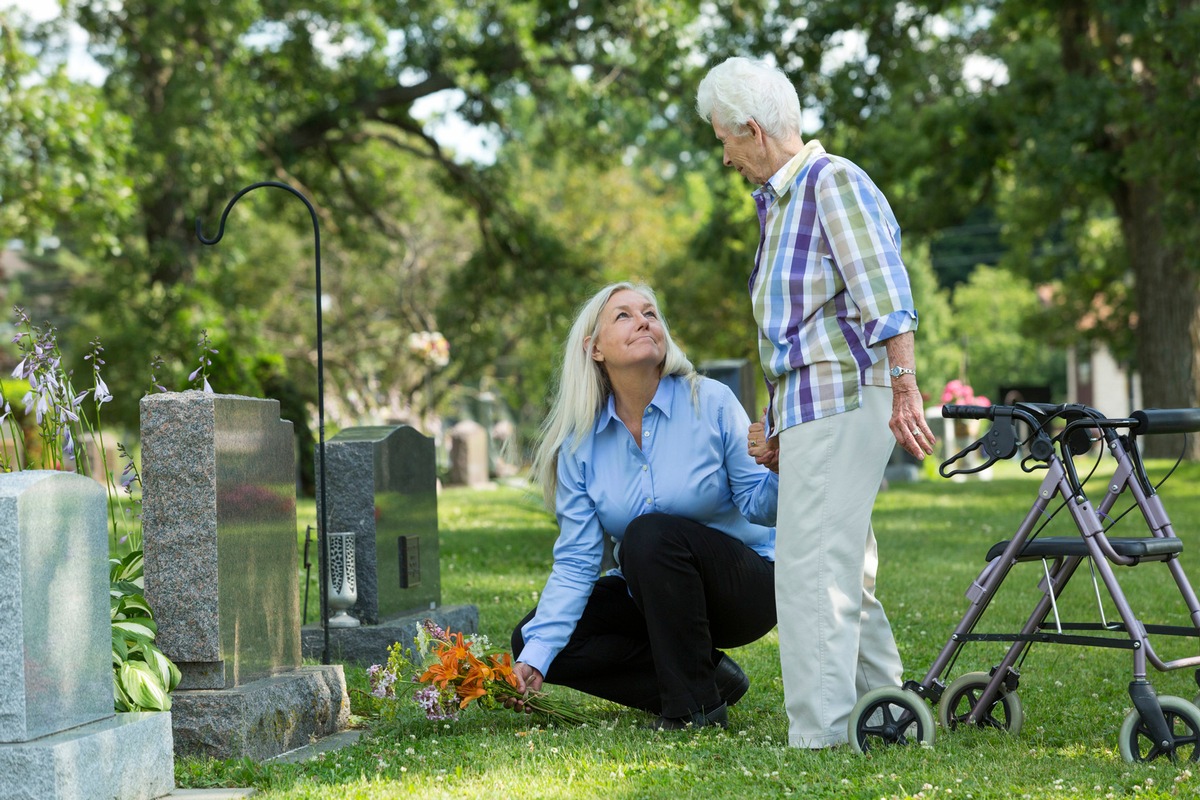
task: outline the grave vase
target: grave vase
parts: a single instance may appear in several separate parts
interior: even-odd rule
[[[357,603],[357,584],[355,564],[355,532],[332,532],[327,535],[328,592],[327,599],[329,609],[333,612],[327,622],[328,626],[334,628],[358,627],[361,623],[347,612]]]

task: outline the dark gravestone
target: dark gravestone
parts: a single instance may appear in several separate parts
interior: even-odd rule
[[[349,614],[370,626],[401,614],[434,608],[441,602],[437,506],[436,459],[433,439],[408,426],[372,426],[344,429],[326,443],[326,474],[329,530],[354,532],[357,600]]]

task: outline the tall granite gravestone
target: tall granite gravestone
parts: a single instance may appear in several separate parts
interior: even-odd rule
[[[0,650],[0,797],[4,800],[55,800],[61,798],[157,798],[174,788],[170,713],[114,713],[109,602],[107,497],[99,483],[77,474],[51,471],[29,471],[0,475],[0,640],[5,644]]]
[[[159,646],[180,668],[183,680],[174,695],[173,716],[176,753],[216,757],[269,758],[342,728],[350,710],[341,666],[301,667],[293,430],[290,422],[280,420],[277,401],[191,391],[149,395],[141,401],[143,509],[146,596],[157,614]]]
[[[477,629],[478,613],[474,606],[442,606],[437,511],[436,455],[433,439],[408,426],[370,426],[345,429],[326,442],[326,492],[329,530],[354,532],[357,600],[349,612],[364,625],[357,628],[330,628],[331,658],[368,664],[385,662],[388,648],[393,642],[411,643],[420,621],[428,617],[447,629],[470,633]],[[319,623],[303,629],[304,654],[319,657],[325,642]],[[316,455],[318,482],[321,474],[319,451]]]

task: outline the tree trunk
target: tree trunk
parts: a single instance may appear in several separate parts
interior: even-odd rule
[[[1144,405],[1148,408],[1195,407],[1200,391],[1200,301],[1196,272],[1190,268],[1181,247],[1170,245],[1164,235],[1158,186],[1150,183],[1126,184],[1117,205],[1136,283],[1137,333],[1136,369],[1140,373]],[[1147,436],[1143,441],[1143,453],[1148,457],[1178,457],[1182,444],[1179,435]],[[1200,434],[1189,434],[1185,457],[1191,460],[1200,459]]]

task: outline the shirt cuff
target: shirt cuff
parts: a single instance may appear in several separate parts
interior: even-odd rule
[[[899,310],[868,322],[864,326],[868,346],[873,347],[898,335],[917,330],[917,316],[914,311],[904,310]]]
[[[558,652],[536,642],[526,642],[516,661],[523,662],[536,669],[545,677],[549,666]]]

